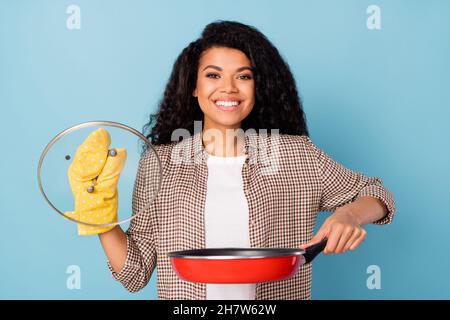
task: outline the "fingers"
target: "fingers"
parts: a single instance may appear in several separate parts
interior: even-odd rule
[[[356,237],[356,238],[350,246],[349,249],[353,251],[354,250],[360,245],[365,238],[367,233],[366,232],[363,228],[362,231],[358,237]]]
[[[344,247],[343,252],[347,251],[349,250],[351,245],[360,237],[363,231],[366,232],[362,229],[358,228],[359,229],[354,229],[352,235],[346,243]]]
[[[73,161],[70,166],[68,171],[69,177],[79,181],[86,181],[91,180],[98,176],[102,170],[106,162],[109,146],[111,142],[109,132],[102,128],[100,128],[88,134],[90,135],[85,140],[78,148]]]
[[[352,214],[349,214],[345,211],[337,212],[326,220],[317,233],[307,244],[301,245],[301,248],[305,249],[314,244],[318,243],[324,239],[325,237],[328,238],[326,247],[323,252],[325,254],[337,253],[335,254],[343,253],[349,250],[355,250],[362,242],[365,238],[367,233],[355,220]]]
[[[341,227],[340,230],[341,235],[339,239],[339,241],[336,247],[334,252],[337,253],[343,253],[345,247],[352,236],[355,230],[358,230],[354,228],[349,226],[350,227]]]
[[[115,187],[119,178],[120,174],[124,167],[126,162],[127,154],[126,149],[116,148],[115,151],[115,156],[109,156],[107,157],[105,165],[99,175],[97,179],[97,184],[98,188],[102,188]]]
[[[328,236],[328,239],[327,244],[323,252],[323,253],[327,255],[327,254],[334,253],[339,242],[340,238],[340,234],[337,229],[336,227],[331,227],[330,232]]]
[[[305,249],[311,246],[320,242],[326,237],[327,237],[328,231],[327,225],[325,223],[319,230],[317,233],[308,243],[300,245],[301,249]]]
[[[365,229],[354,227],[350,227],[336,226],[331,229],[328,241],[327,246],[324,251],[325,254],[334,253],[344,253],[349,250],[355,250],[361,243],[365,239],[366,233]]]

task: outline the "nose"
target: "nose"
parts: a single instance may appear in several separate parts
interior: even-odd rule
[[[221,92],[226,93],[237,93],[238,91],[233,77],[226,77],[228,78],[223,78],[223,84],[221,90]]]

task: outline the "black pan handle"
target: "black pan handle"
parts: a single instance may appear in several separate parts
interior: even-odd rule
[[[303,255],[305,259],[305,264],[309,263],[320,253],[325,249],[328,239],[326,238],[325,237],[322,241],[316,244],[312,245],[305,249],[305,253]]]

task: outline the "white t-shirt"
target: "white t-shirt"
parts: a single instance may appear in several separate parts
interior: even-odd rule
[[[250,247],[249,232],[249,213],[247,200],[243,191],[242,172],[242,166],[247,156],[229,157],[220,157],[208,155],[208,174],[207,191],[205,207],[205,239],[207,248],[230,247]],[[211,300],[255,300],[255,284],[206,284],[206,299]]]

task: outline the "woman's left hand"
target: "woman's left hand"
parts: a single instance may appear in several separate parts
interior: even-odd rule
[[[301,246],[304,249],[314,244],[319,243],[323,238],[328,238],[327,244],[323,254],[339,253],[343,253],[350,249],[351,250],[355,250],[366,237],[366,231],[364,230],[353,212],[344,207],[340,207],[328,218],[325,221],[315,236],[311,240],[310,242]]]

